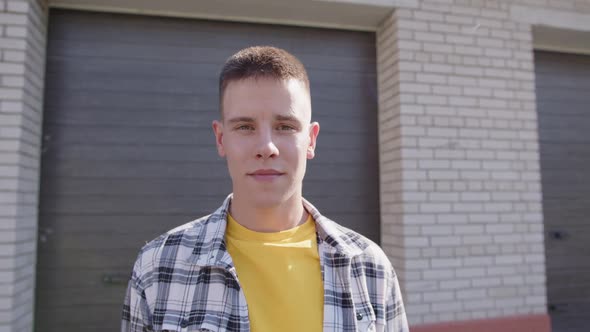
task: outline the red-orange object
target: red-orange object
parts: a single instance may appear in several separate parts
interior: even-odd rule
[[[550,316],[544,314],[538,315],[530,315],[503,317],[499,318],[464,321],[450,322],[413,326],[410,329],[411,332],[496,332],[500,331],[505,332],[551,332]]]

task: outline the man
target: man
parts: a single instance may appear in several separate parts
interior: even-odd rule
[[[122,331],[251,331],[258,332],[281,331],[378,331],[409,332],[397,278],[392,266],[380,248],[368,239],[329,220],[302,197],[302,185],[307,159],[313,159],[320,127],[317,122],[311,122],[311,101],[308,76],[301,62],[286,51],[271,47],[250,47],[239,52],[228,59],[220,75],[220,100],[221,120],[212,122],[219,156],[226,158],[234,191],[214,213],[169,231],[143,247],[135,263],[125,299],[123,314]]]

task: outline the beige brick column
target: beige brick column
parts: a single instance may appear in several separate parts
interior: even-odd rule
[[[410,325],[546,313],[546,300],[543,227],[537,129],[534,88],[533,52],[531,25],[510,21],[509,3],[501,1],[446,1],[424,0],[415,8],[399,8],[382,24],[378,33],[379,117],[383,246],[392,259],[401,277]]]
[[[42,124],[42,108],[45,61],[47,10],[45,1],[27,0],[0,1],[0,211],[0,331],[32,331],[34,313],[37,227],[40,151]]]
[[[400,116],[399,72],[397,58],[397,37],[395,17],[391,16],[381,24],[376,36],[377,58],[377,81],[379,97],[378,125],[379,149],[381,229],[381,244],[383,249],[387,253],[395,268],[402,286],[404,285],[405,275],[405,263],[406,255],[404,251],[403,220],[403,207],[401,196],[403,190],[402,183],[401,139]]]

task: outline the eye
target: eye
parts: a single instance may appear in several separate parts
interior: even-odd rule
[[[295,131],[296,129],[296,128],[290,125],[279,125],[277,129],[281,131]]]
[[[254,127],[251,125],[241,125],[237,127],[234,129],[241,131],[249,131],[254,130]]]

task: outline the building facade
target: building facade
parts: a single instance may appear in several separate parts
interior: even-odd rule
[[[152,226],[152,215],[131,214],[129,206],[146,204],[128,197],[150,189],[132,181],[134,174],[169,179],[183,170],[179,139],[207,139],[182,134],[179,123],[168,124],[173,112],[190,111],[192,105],[213,110],[206,101],[190,99],[191,91],[216,88],[214,74],[226,54],[212,49],[237,49],[245,42],[273,42],[301,53],[319,97],[313,111],[327,123],[334,120],[342,130],[327,131],[327,146],[348,146],[349,150],[326,152],[317,173],[310,169],[312,195],[339,221],[338,210],[344,208],[341,219],[380,243],[394,264],[400,280],[412,331],[551,331],[583,331],[583,314],[590,314],[590,261],[588,255],[590,177],[584,170],[589,166],[590,118],[589,100],[590,78],[590,0],[438,0],[214,1],[17,0],[0,2],[0,280],[0,331],[81,330],[73,318],[109,320],[124,279],[124,273],[103,273],[109,261],[131,268],[132,256],[126,251],[120,258],[115,249],[102,260],[83,251],[87,246],[104,252],[93,231],[115,240],[106,247],[116,249],[129,240],[133,249],[165,227]],[[117,164],[91,169],[100,160],[125,159],[150,143],[163,145],[159,167],[120,169]],[[170,225],[183,223],[187,214],[167,205],[154,205],[154,211],[169,211]],[[190,160],[215,179],[220,160]],[[157,141],[138,125],[156,126],[148,120],[167,124],[173,131],[159,132]],[[109,131],[93,130],[87,122],[108,111]],[[191,67],[176,67],[180,54],[188,64],[193,59],[211,59],[195,65],[195,77],[184,76]],[[184,38],[198,38],[203,47],[192,53],[180,48]],[[344,199],[322,191],[326,186],[359,193]],[[102,188],[108,186],[119,194],[132,186],[126,197],[108,201]],[[101,228],[120,229],[113,216],[125,216],[129,230],[116,233]],[[184,180],[154,184],[174,194]],[[161,73],[155,85],[146,85],[142,75],[150,71]],[[208,118],[191,119],[188,129],[209,127]],[[111,111],[122,105],[133,105],[136,115]],[[133,147],[126,150],[115,144],[118,132]],[[81,310],[77,297],[95,303],[92,309]],[[330,107],[349,92],[350,98],[331,113]],[[177,93],[185,87],[184,94],[162,99],[158,93]],[[360,182],[348,181],[357,171],[365,175]],[[181,199],[192,205],[189,188]],[[170,113],[148,113],[149,109],[167,109]],[[218,182],[210,182],[206,192],[214,192]],[[58,285],[77,285],[67,290],[50,286]],[[177,77],[188,84],[173,87]],[[88,169],[99,178],[86,179]],[[102,328],[99,321],[86,330]],[[178,161],[179,169],[166,168]],[[322,155],[322,131],[318,155]],[[119,121],[128,127],[114,128]],[[141,227],[142,237],[133,234]]]

